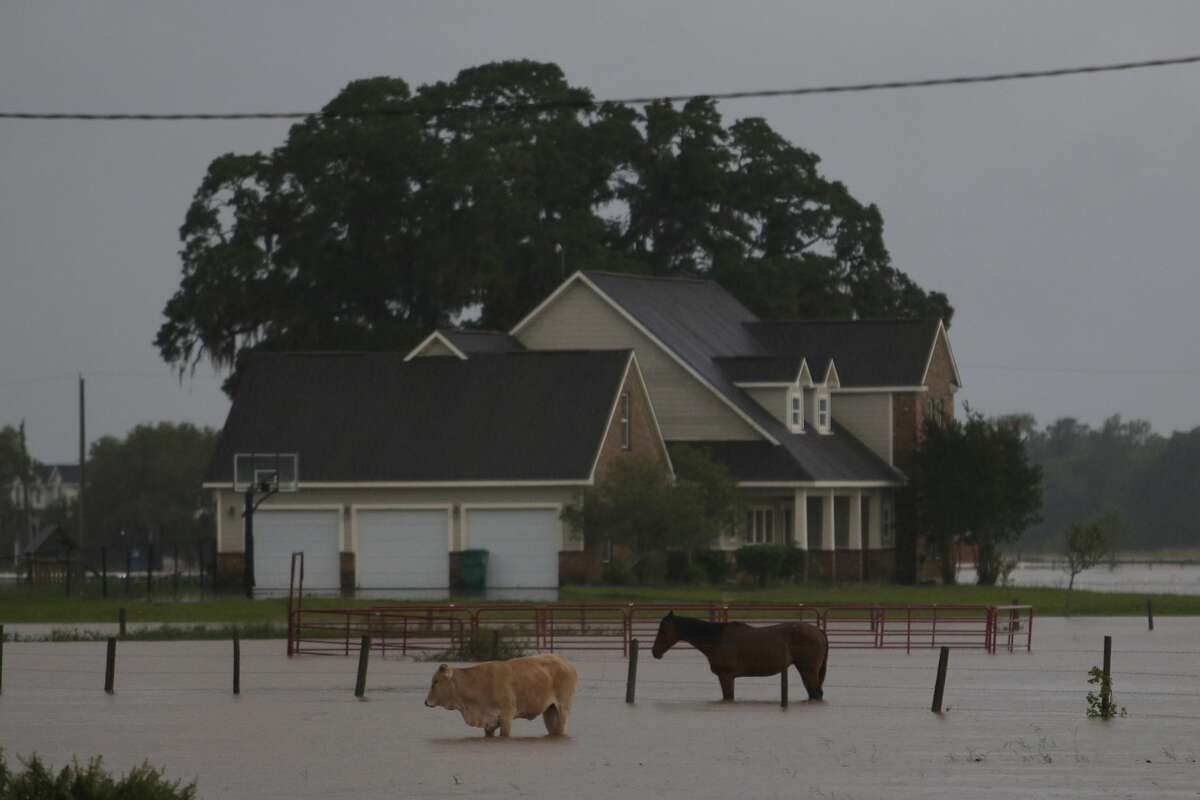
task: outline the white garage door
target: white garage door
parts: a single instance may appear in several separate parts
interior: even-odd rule
[[[487,589],[534,588],[558,588],[558,558],[562,543],[562,526],[557,509],[481,509],[468,509],[466,514],[468,547],[489,550]]]
[[[254,515],[254,560],[256,589],[264,591],[286,591],[289,586],[291,552],[304,551],[304,590],[336,590],[340,588],[339,528],[339,512],[335,510],[305,510],[289,511],[274,509],[259,509]]]
[[[357,586],[366,589],[447,589],[449,585],[449,512],[444,509],[377,509],[356,511],[357,551]]]

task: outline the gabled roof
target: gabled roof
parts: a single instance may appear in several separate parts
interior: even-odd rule
[[[746,328],[762,348],[777,356],[806,357],[815,376],[823,373],[825,361],[835,360],[842,387],[914,387],[924,384],[926,368],[941,326],[938,320],[894,320],[757,321],[746,324]]]
[[[301,486],[314,483],[588,482],[623,379],[633,359],[631,350],[617,351],[556,351],[479,354],[465,360],[454,358],[415,358],[407,361],[398,353],[250,353],[205,481],[209,485],[230,484],[235,452],[298,452]]]
[[[747,384],[792,384],[797,382],[805,362],[804,358],[763,356],[750,356],[748,357],[720,357],[715,359],[726,377],[736,385]]]
[[[795,434],[735,384],[723,366],[723,359],[794,356],[796,370],[806,353],[772,352],[751,332],[758,319],[722,287],[712,281],[641,276],[591,271],[577,274],[623,310],[731,406],[766,438],[768,446],[780,445],[794,460],[796,481],[875,481],[902,482],[904,477],[841,427],[834,425],[830,434]],[[823,354],[806,360],[815,381],[830,376],[832,354]],[[514,331],[537,313],[535,309]]]
[[[496,331],[454,328],[443,328],[438,331],[459,350],[468,355],[479,353],[497,353],[521,351],[525,349],[519,341],[505,332]]]

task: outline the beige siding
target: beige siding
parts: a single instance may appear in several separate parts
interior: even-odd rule
[[[842,425],[877,454],[888,462],[892,464],[892,414],[889,393],[840,393],[834,392],[831,399],[833,419]]]
[[[433,339],[423,348],[413,355],[416,357],[449,356],[458,357],[455,353],[441,341],[437,339]]]
[[[577,280],[517,333],[517,338],[528,348],[534,350],[597,349],[632,349],[636,352],[664,437],[669,440],[758,439],[760,435],[712,392],[584,284]]]
[[[388,489],[304,489],[295,493],[278,494],[265,501],[260,508],[265,509],[290,506],[335,507],[342,510],[342,541],[339,546],[344,552],[353,552],[358,549],[352,516],[349,512],[354,505],[453,505],[452,538],[455,551],[462,548],[462,505],[570,504],[580,495],[578,487],[515,487]],[[243,503],[241,495],[218,489],[215,493],[219,518],[218,552],[244,552],[244,537],[241,515]],[[562,550],[580,550],[583,546],[582,539],[564,526]]]
[[[743,390],[781,423],[787,424],[787,388],[747,388]]]

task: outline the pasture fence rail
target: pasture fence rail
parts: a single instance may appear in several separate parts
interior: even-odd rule
[[[671,611],[717,622],[741,621],[755,626],[794,621],[808,621],[826,633],[832,649],[937,649],[944,646],[959,649],[980,649],[992,654],[1003,648],[1013,653],[1022,643],[1032,651],[1032,606],[945,605],[763,604],[473,604],[380,605],[357,608],[304,608],[298,601],[289,612],[288,631],[289,655],[349,655],[361,635],[369,635],[372,649],[406,655],[453,650],[471,641],[497,635],[520,645],[520,649],[548,652],[607,651],[628,655],[633,639],[652,643],[661,617]]]

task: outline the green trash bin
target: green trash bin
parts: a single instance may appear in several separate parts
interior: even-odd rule
[[[489,551],[485,549],[468,549],[461,551],[460,560],[461,579],[464,590],[470,592],[483,592],[486,588],[486,580]]]

